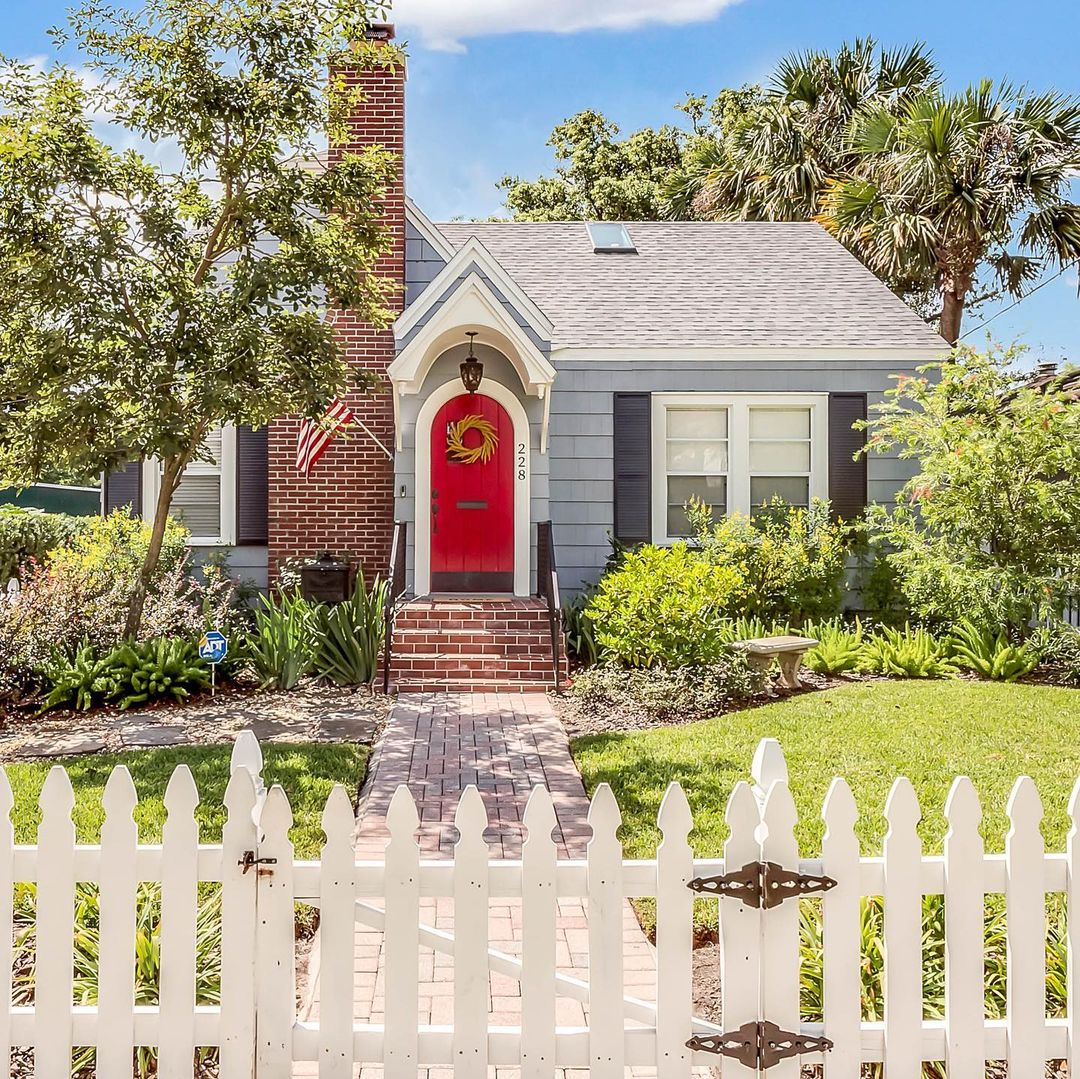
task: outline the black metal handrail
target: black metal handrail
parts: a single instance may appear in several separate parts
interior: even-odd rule
[[[537,541],[537,597],[546,601],[549,620],[554,681],[556,692],[562,692],[561,661],[562,613],[553,537],[552,521],[538,522]]]
[[[407,523],[402,521],[395,521],[387,577],[387,589],[384,605],[383,680],[383,691],[388,694],[393,651],[393,631],[395,618],[400,598],[405,594]]]

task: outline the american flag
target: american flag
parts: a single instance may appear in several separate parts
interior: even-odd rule
[[[296,464],[297,470],[304,475],[308,475],[335,435],[341,428],[353,423],[357,417],[340,398],[335,397],[328,407],[321,423],[306,419],[302,422],[298,438]]]

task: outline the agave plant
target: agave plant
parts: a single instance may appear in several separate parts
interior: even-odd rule
[[[363,575],[358,573],[352,596],[346,602],[332,606],[320,605],[314,609],[311,626],[313,667],[318,674],[342,686],[370,685],[375,679],[381,649],[385,634],[384,610],[388,585],[376,576],[370,591],[365,586]]]

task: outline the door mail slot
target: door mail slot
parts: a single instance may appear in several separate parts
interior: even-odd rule
[[[471,501],[468,500],[456,502],[456,508],[462,510],[483,510],[488,508],[488,502],[483,500]]]

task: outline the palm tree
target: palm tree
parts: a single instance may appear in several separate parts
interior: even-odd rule
[[[939,83],[935,62],[922,44],[895,50],[879,49],[874,39],[866,38],[841,46],[834,56],[821,50],[791,55],[779,61],[764,102],[747,111],[740,122],[721,132],[721,137],[701,147],[688,174],[677,178],[667,192],[671,216],[729,220],[807,220],[821,211],[821,201],[831,178],[847,173],[854,159],[846,138],[854,115],[871,104],[892,110]]]
[[[935,87],[891,108],[877,103],[861,107],[852,117],[848,143],[854,162],[830,179],[817,218],[873,270],[888,281],[920,282],[939,296],[941,334],[952,345],[959,339],[964,309],[992,294],[1021,295],[1025,284],[1053,265],[1063,266],[1080,259],[1080,206],[1069,199],[1070,179],[1080,165],[1080,101],[1053,92],[1034,94],[986,81],[952,97]]]

